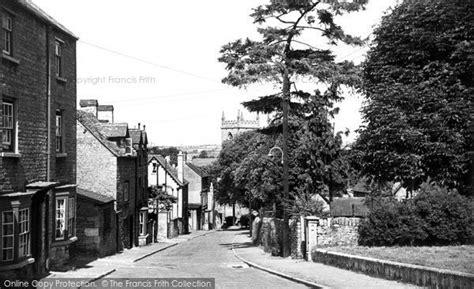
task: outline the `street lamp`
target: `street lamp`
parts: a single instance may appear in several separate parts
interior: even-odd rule
[[[277,146],[275,146],[271,148],[268,154],[268,157],[273,157],[273,155],[272,151],[275,150],[279,150],[281,153],[281,162],[283,165],[284,155],[283,150],[279,147]]]
[[[267,157],[273,157],[273,151],[278,149],[281,153],[281,163],[283,166],[283,182],[284,194],[283,196],[284,202],[288,200],[289,196],[288,172],[288,161],[287,154],[285,154],[283,149],[277,146],[273,146],[270,150]],[[287,208],[283,207],[283,230],[282,234],[283,234],[282,238],[283,244],[282,253],[283,257],[288,257],[290,253],[289,234],[289,226],[288,224],[289,220]],[[283,144],[286,150],[286,143]]]

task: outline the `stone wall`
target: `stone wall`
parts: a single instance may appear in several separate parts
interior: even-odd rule
[[[20,157],[0,156],[0,192],[4,190],[23,191],[26,184],[38,181],[45,181],[47,173],[47,94],[47,42],[49,38],[49,47],[51,66],[51,71],[56,71],[54,51],[55,39],[58,38],[64,41],[63,54],[63,78],[67,81],[57,81],[55,75],[51,75],[51,114],[50,123],[51,134],[50,177],[52,181],[59,181],[65,183],[75,183],[75,167],[76,153],[75,142],[76,76],[76,40],[55,29],[47,33],[48,27],[23,9],[19,8],[14,1],[2,1],[3,7],[15,13],[13,20],[12,52],[9,58],[3,57],[0,63],[0,79],[2,86],[0,93],[0,101],[8,100],[14,104],[14,116],[17,123],[17,146]],[[56,109],[61,110],[63,117],[64,149],[66,154],[57,157],[55,147],[55,115]]]
[[[357,245],[358,237],[358,226],[361,218],[328,218],[326,219],[319,219],[319,225],[317,231],[317,248],[344,245]],[[252,240],[255,245],[261,246],[264,251],[276,256],[280,255],[282,246],[282,220],[274,218],[263,218],[257,217],[252,223]],[[290,231],[290,252],[292,258],[304,258],[306,255],[306,248],[305,223],[304,218],[292,218],[289,223]]]
[[[290,220],[290,246],[291,257],[295,259],[300,259],[304,258],[306,245],[305,243],[304,230],[303,225],[304,227],[304,219],[300,218],[294,218]]]
[[[77,122],[77,182],[81,188],[107,195],[114,198],[117,198],[117,182],[116,178],[117,174],[117,158],[78,121]]]
[[[279,256],[281,252],[282,244],[282,229],[283,221],[279,219],[273,218],[263,218],[257,217],[252,224],[252,240],[254,244],[262,247],[265,252],[270,253],[274,256]]]
[[[415,265],[396,262],[346,254],[337,252],[330,252],[323,249],[317,249],[311,252],[313,261],[341,268],[346,270],[350,270],[381,278],[415,284],[424,288],[474,288],[474,275],[472,274]]]
[[[340,217],[338,218],[328,218],[319,220],[319,224],[317,232],[317,247],[345,246],[357,245],[358,237],[358,228],[361,218],[350,218]]]
[[[10,55],[2,54],[0,65],[0,102],[9,102],[13,104],[14,150],[6,151],[0,145],[0,193],[24,192],[28,184],[41,181],[48,181],[69,184],[76,184],[76,128],[75,118],[76,104],[76,39],[49,25],[18,4],[18,1],[2,1],[2,14],[12,13],[13,28],[12,33],[12,50]],[[20,202],[20,208],[30,208],[31,220],[31,252],[36,262],[18,270],[20,277],[40,276],[47,272],[48,263],[51,267],[63,265],[69,257],[69,243],[75,241],[53,243],[53,229],[55,222],[55,196],[50,191],[45,200],[39,201],[42,197],[34,196],[35,201]],[[55,43],[57,38],[63,42],[62,73],[61,79],[56,78]],[[63,147],[61,152],[56,153],[56,110],[62,114]],[[16,258],[11,262],[2,262],[0,266],[4,269],[11,265],[15,267],[24,263],[20,258]],[[8,204],[10,198],[0,198],[0,207]],[[0,104],[0,127],[2,127],[3,112]],[[48,107],[48,82],[50,86],[50,106]],[[51,65],[51,74],[48,78],[48,58]],[[50,138],[48,139],[48,123],[50,127]],[[17,230],[15,230],[15,243],[18,237]],[[0,140],[4,132],[0,129]],[[48,153],[48,140],[51,148]],[[18,253],[18,244],[14,249]],[[48,108],[50,112],[50,117],[48,120]]]
[[[79,240],[75,243],[74,250],[74,256],[86,256],[103,257],[112,254],[116,252],[116,226],[115,213],[113,209],[113,202],[99,206],[87,200],[78,197],[77,208],[77,225],[76,234]]]
[[[170,238],[174,238],[178,236],[179,234],[179,226],[180,222],[179,219],[172,219],[168,224],[168,232],[167,237]]]

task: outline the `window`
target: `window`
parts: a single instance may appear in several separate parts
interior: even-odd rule
[[[75,234],[75,199],[73,198],[69,198],[68,205],[68,235],[70,236],[74,236]]]
[[[140,211],[139,214],[139,234],[142,236],[146,235],[146,211]]]
[[[157,163],[152,163],[153,169],[152,168],[152,173],[155,174],[157,173]]]
[[[14,256],[14,216],[12,211],[7,212],[3,212],[2,215],[2,261],[9,261],[13,260]]]
[[[66,231],[65,233],[66,227],[66,206],[67,198],[65,197],[58,197],[56,200],[56,215],[55,238],[58,239],[64,239],[65,237]]]
[[[125,182],[123,185],[123,200],[126,202],[130,201],[129,200],[129,193],[130,195],[129,188],[129,182]]]
[[[19,257],[29,256],[30,252],[30,218],[29,209],[23,209],[19,211]]]
[[[65,240],[74,236],[75,234],[75,199],[64,195],[56,197],[55,216],[55,240]]]
[[[63,42],[59,41],[61,40],[56,40],[55,44],[55,48],[56,66],[56,76],[61,77],[63,76],[63,62],[62,58],[63,54]]]
[[[63,128],[63,122],[62,115],[61,111],[57,110],[56,113],[56,152],[62,152],[63,150],[63,131],[62,126]]]
[[[3,150],[12,152],[14,151],[15,131],[14,107],[12,102],[4,101],[2,105],[3,117],[3,131],[2,142]]]
[[[4,53],[8,55],[12,55],[12,37],[13,25],[13,21],[11,16],[6,14],[3,14],[2,20],[3,40],[4,38],[3,53]]]

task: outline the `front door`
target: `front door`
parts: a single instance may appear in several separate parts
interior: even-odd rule
[[[47,259],[49,254],[48,250],[50,249],[46,246],[48,237],[47,233],[47,228],[48,222],[47,217],[47,205],[48,197],[45,192],[39,192],[32,198],[31,211],[31,216],[35,216],[31,220],[31,250],[32,256],[35,260],[33,267],[33,273],[35,278],[40,278],[48,273],[48,269]]]

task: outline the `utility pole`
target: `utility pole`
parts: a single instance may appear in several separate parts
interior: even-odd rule
[[[283,90],[282,99],[283,121],[283,140],[282,144],[283,156],[283,192],[284,190],[283,199],[283,232],[282,241],[283,245],[282,256],[287,258],[290,254],[289,227],[289,220],[288,209],[286,206],[289,199],[289,182],[288,145],[287,146],[289,135],[288,120],[288,116],[290,92],[290,82],[288,68],[285,66],[283,76]]]

